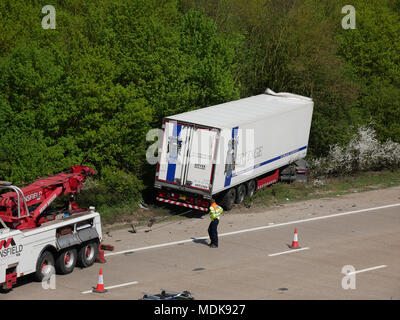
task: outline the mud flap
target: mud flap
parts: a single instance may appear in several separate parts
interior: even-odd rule
[[[4,285],[4,289],[11,290],[13,286],[13,285],[17,283],[17,273],[10,273],[6,275],[6,281]]]

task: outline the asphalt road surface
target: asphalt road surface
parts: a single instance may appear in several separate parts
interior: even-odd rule
[[[262,210],[238,210],[225,214],[221,219],[219,230],[220,236],[220,248],[214,249],[208,247],[207,229],[209,221],[208,216],[153,225],[152,229],[143,228],[134,234],[127,229],[113,231],[104,237],[104,243],[115,245],[115,251],[106,253],[107,263],[95,265],[86,269],[76,268],[72,274],[55,277],[55,289],[50,288],[44,289],[41,284],[31,280],[29,276],[19,280],[17,286],[9,293],[0,295],[0,299],[140,299],[144,293],[159,293],[161,289],[176,291],[188,290],[197,299],[400,299],[400,187],[340,197],[314,200]],[[109,291],[103,294],[92,293],[91,289],[96,286],[100,267],[104,275],[104,285]],[[297,228],[301,250],[291,250],[288,246],[292,243],[294,228]]]

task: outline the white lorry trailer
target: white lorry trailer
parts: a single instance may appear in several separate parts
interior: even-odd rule
[[[156,200],[207,212],[211,198],[215,198],[226,210],[230,210],[235,202],[240,203],[247,193],[250,197],[258,189],[278,181],[280,170],[306,156],[313,109],[313,99],[288,93],[275,93],[268,89],[267,93],[167,117],[163,121],[163,137],[159,151],[159,163],[156,171],[155,186],[157,190]]]

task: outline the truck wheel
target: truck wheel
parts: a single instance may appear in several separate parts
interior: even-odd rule
[[[87,243],[86,243],[81,246],[78,252],[78,259],[77,264],[81,267],[85,268],[91,266],[95,261],[97,257],[99,249],[97,241],[92,241]]]
[[[55,265],[54,258],[51,252],[47,251],[44,251],[40,256],[37,261],[36,267],[36,271],[34,275],[35,279],[40,282],[44,280],[45,279],[50,279],[51,275],[55,273]]]
[[[254,195],[256,188],[256,182],[254,179],[247,182],[247,195],[248,197],[252,197]]]
[[[238,186],[236,192],[236,196],[235,203],[240,203],[244,200],[246,193],[246,188],[244,184],[242,184]]]
[[[227,211],[231,210],[234,204],[236,196],[236,189],[234,188],[232,188],[228,190],[223,197],[222,201],[222,205],[225,210]]]
[[[62,251],[59,254],[56,260],[55,267],[56,267],[56,271],[60,274],[68,274],[72,272],[76,264],[77,260],[77,250],[74,248],[67,248]]]

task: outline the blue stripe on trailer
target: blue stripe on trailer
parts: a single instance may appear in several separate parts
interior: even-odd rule
[[[178,153],[174,154],[171,154],[171,149],[169,155],[167,173],[166,180],[172,182],[174,182],[175,178],[176,164],[178,156]],[[176,138],[178,138],[181,132],[182,126],[183,125],[174,124],[173,127],[173,131],[172,136]]]
[[[232,174],[231,174],[227,176],[226,175],[225,180],[224,187],[226,187],[230,185],[231,183]]]
[[[234,127],[232,130],[232,139],[235,139],[237,137],[238,133],[239,127]]]

